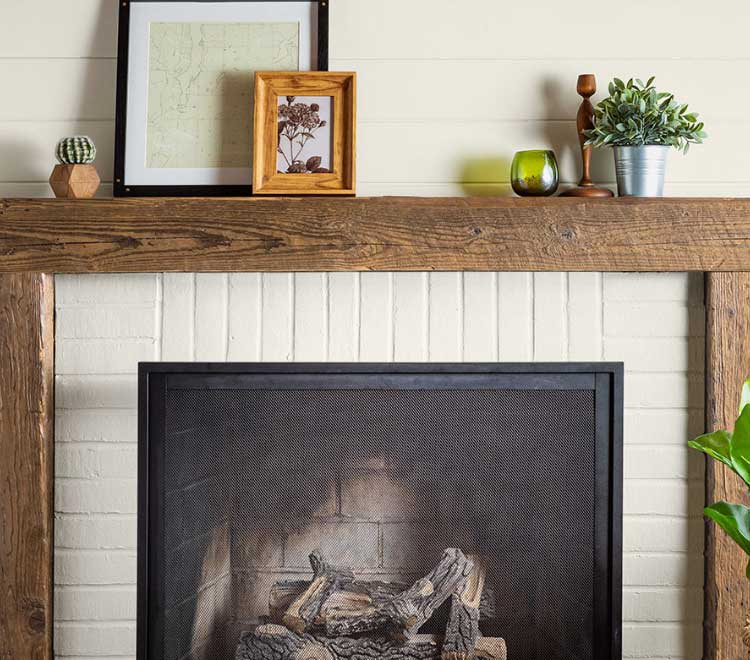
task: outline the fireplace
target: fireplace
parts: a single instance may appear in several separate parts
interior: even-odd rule
[[[138,660],[287,660],[355,658],[509,658],[513,660],[613,660],[621,658],[622,366],[618,364],[186,364],[152,363],[140,365],[139,424]]]

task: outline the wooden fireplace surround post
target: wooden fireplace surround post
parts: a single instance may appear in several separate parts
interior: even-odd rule
[[[615,200],[482,198],[234,199],[154,199],[84,201],[0,199],[0,534],[0,659],[48,660],[52,657],[53,427],[54,273],[325,271],[697,271],[706,273],[706,428],[732,426],[741,383],[750,373],[750,271],[750,213],[750,199],[619,199]],[[750,597],[743,554],[712,525],[706,527],[705,660],[737,660],[744,657],[740,636]],[[707,461],[706,499],[737,501],[747,497],[741,481],[715,461]]]

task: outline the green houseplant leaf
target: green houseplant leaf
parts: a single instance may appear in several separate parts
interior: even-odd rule
[[[746,485],[750,487],[750,380],[746,380],[742,388],[738,417],[733,431],[721,430],[700,436],[688,443],[690,447],[701,451],[724,464],[741,477]],[[740,547],[746,554],[750,556],[750,508],[741,504],[718,502],[704,508],[704,514],[722,528]],[[747,563],[746,574],[750,580],[750,562]]]
[[[750,486],[750,407],[745,406],[737,419],[734,430],[731,437],[729,449],[732,467],[748,486]]]
[[[645,84],[639,79],[631,79],[626,83],[616,77],[608,86],[609,96],[597,104],[594,111],[594,127],[583,132],[587,139],[586,144],[594,147],[659,145],[670,146],[686,152],[691,144],[701,143],[706,135],[696,113],[688,111],[688,105],[677,102],[672,94],[657,91],[653,84],[655,78],[651,77]]]
[[[750,402],[750,378],[743,383],[740,403],[738,413],[741,414],[743,410]]]
[[[730,451],[730,446],[732,434],[724,430],[719,430],[712,433],[702,435],[687,444],[692,448],[702,451],[713,458],[720,461],[729,467],[733,469]]]
[[[705,515],[713,520],[743,549],[746,554],[750,555],[750,508],[739,504],[732,504],[724,502],[718,502],[704,509]]]

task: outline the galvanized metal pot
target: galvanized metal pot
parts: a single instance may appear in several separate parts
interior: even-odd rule
[[[646,145],[642,146],[613,146],[618,190],[619,196],[657,197],[663,196],[664,182],[667,155],[671,147],[660,145]]]

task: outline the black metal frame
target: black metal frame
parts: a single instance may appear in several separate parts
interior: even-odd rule
[[[165,591],[149,580],[149,567],[161,551],[163,495],[159,478],[163,470],[163,457],[159,449],[164,435],[166,389],[226,388],[230,386],[240,387],[341,388],[357,387],[415,389],[433,388],[466,389],[489,388],[518,389],[593,389],[595,398],[596,469],[594,585],[594,657],[598,660],[622,660],[622,534],[623,494],[623,363],[382,363],[139,363],[138,533],[137,660],[159,659],[161,635],[149,633],[162,627],[163,608],[158,601]],[[477,376],[491,377],[478,384]]]
[[[120,3],[118,35],[117,88],[113,193],[115,197],[160,197],[164,196],[189,197],[249,196],[252,192],[251,185],[137,185],[125,186],[125,149],[127,134],[127,109],[130,21],[130,7],[133,2],[145,3],[165,1],[163,0],[124,0]],[[302,0],[318,4],[317,25],[317,70],[328,71],[329,0]],[[247,2],[291,2],[300,0],[165,0],[176,3],[198,2],[212,4],[234,1]]]

